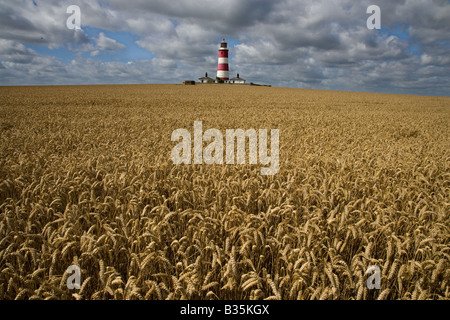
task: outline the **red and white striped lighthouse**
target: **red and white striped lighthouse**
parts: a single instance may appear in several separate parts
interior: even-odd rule
[[[228,56],[228,52],[227,43],[224,38],[220,45],[219,52],[218,64],[217,73],[217,78],[222,79],[220,80],[228,81],[229,79],[229,71]]]

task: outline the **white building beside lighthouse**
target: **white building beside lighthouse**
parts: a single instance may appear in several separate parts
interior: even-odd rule
[[[245,84],[246,80],[241,78],[240,79],[239,73],[237,73],[237,77],[233,78],[229,80],[229,83],[234,84]]]
[[[206,72],[204,77],[199,78],[199,82],[202,83],[206,84],[208,83],[212,83],[215,81],[212,78],[208,77],[208,72],[207,74]]]

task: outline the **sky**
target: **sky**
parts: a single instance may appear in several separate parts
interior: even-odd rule
[[[370,0],[366,1],[342,0],[104,0],[0,0],[0,85],[121,84],[180,83],[184,80],[196,80],[207,72],[212,78],[216,76],[219,44],[225,37],[230,47],[230,78],[238,74],[249,82],[285,87],[349,91],[444,96],[450,96],[450,0]],[[366,11],[371,4],[380,7],[380,29],[368,29],[367,22],[373,14]],[[80,29],[68,29],[67,20],[73,22],[72,10],[67,14],[67,8],[73,4],[80,8]]]

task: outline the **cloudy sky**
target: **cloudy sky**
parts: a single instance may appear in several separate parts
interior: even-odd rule
[[[0,85],[147,83],[179,83],[183,80],[200,78],[206,72],[214,78],[217,67],[217,50],[222,37],[227,39],[230,49],[230,76],[238,74],[249,82],[289,87],[355,91],[450,96],[450,0],[370,0],[366,1],[342,0],[111,0],[96,1],[92,0],[0,0]],[[366,12],[369,5],[378,5],[381,10],[381,29],[368,30],[366,21],[371,15]],[[71,5],[79,6],[81,14],[81,30],[69,29],[66,23],[71,15],[66,9]]]

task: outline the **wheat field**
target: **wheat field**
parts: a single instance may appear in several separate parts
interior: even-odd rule
[[[0,87],[0,299],[218,299],[308,300],[313,299],[450,299],[450,219],[449,215],[450,161],[450,98],[354,93],[230,85],[135,85],[109,86]],[[174,165],[171,160],[171,132],[179,127],[193,131],[193,122],[203,120],[203,129],[254,128],[280,129],[280,171],[274,176],[261,176],[259,165]],[[67,289],[67,267],[77,264],[81,271],[81,289]],[[381,269],[380,289],[368,289],[366,271],[373,264]]]

